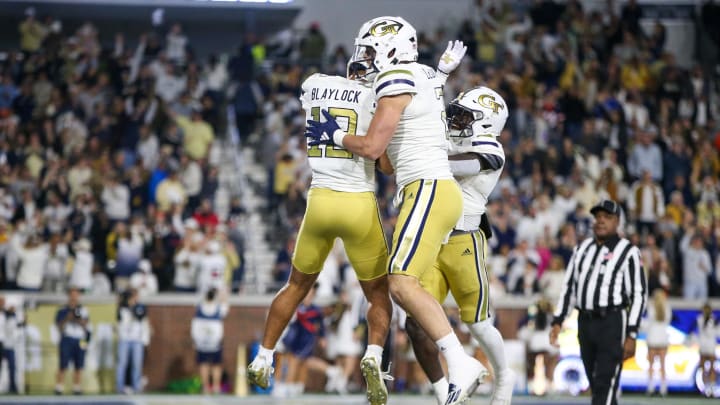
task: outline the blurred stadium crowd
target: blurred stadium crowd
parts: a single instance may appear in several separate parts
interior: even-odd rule
[[[269,239],[280,247],[273,277],[277,288],[288,274],[292,237],[302,218],[309,176],[298,94],[303,77],[316,70],[344,75],[347,49],[328,50],[318,22],[302,33],[288,29],[264,41],[250,34],[231,56],[199,59],[179,23],[164,31],[156,29],[132,41],[118,32],[111,43],[100,43],[97,28],[90,22],[69,33],[51,16],[37,17],[31,10],[19,26],[19,49],[3,52],[0,91],[0,228],[2,287],[52,291],[71,285],[90,291],[107,285],[103,278],[121,291],[137,272],[155,276],[158,291],[202,289],[213,282],[237,288],[242,280],[243,241],[234,219],[244,211],[238,195],[218,214],[219,150],[229,130],[235,130],[270,175],[267,187],[267,210],[271,223]],[[623,202],[626,215],[625,233],[641,245],[652,288],[661,287],[676,295],[699,299],[720,294],[716,269],[720,255],[720,172],[717,74],[713,65],[696,63],[685,70],[665,48],[665,29],[659,21],[647,32],[640,27],[642,11],[630,1],[619,14],[583,11],[578,1],[561,5],[544,1],[524,10],[484,2],[458,30],[440,26],[434,33],[419,34],[420,60],[433,66],[447,39],[460,38],[470,47],[465,65],[448,82],[445,94],[450,100],[460,89],[482,83],[499,90],[512,108],[509,123],[501,138],[509,160],[491,203],[494,291],[528,295],[544,292],[554,299],[564,266],[576,241],[587,236],[590,228],[589,206],[604,196]],[[393,182],[380,175],[378,193],[388,233],[394,224]],[[717,41],[713,6],[702,7],[697,29]],[[221,273],[211,265],[219,260],[200,260],[215,255],[226,260]]]
[[[118,33],[111,44],[100,44],[96,27],[90,21],[74,32],[64,32],[61,23],[49,16],[38,20],[31,8],[21,25],[19,50],[5,51],[0,70],[0,169],[2,176],[0,191],[0,225],[2,278],[0,288],[59,292],[72,285],[91,293],[106,294],[112,286],[119,292],[131,285],[149,294],[168,290],[191,291],[230,285],[241,273],[242,242],[234,222],[242,210],[238,200],[226,201],[222,222],[216,213],[222,138],[226,132],[225,89],[230,79],[237,81],[241,71],[253,61],[240,58],[231,59],[229,68],[212,56],[206,63],[195,60],[179,24],[172,27],[165,36],[153,31],[138,39],[136,47],[129,47],[122,33]]]
[[[29,9],[19,27],[18,49],[3,49],[0,65],[0,289],[59,292],[75,286],[89,294],[106,294],[134,287],[143,297],[165,291],[205,292],[212,288],[242,290],[245,248],[240,218],[245,212],[240,193],[219,201],[227,186],[219,177],[223,151],[230,133],[235,133],[267,172],[265,216],[269,224],[267,239],[278,251],[271,277],[273,290],[281,287],[289,275],[295,234],[302,219],[310,177],[304,133],[305,118],[297,98],[303,78],[316,71],[345,76],[348,49],[328,49],[321,25],[315,22],[305,31],[286,30],[269,39],[252,35],[226,55],[201,58],[179,24],[151,29],[139,39],[116,33],[112,41],[100,42],[98,28],[90,22],[71,32],[60,21]],[[642,10],[633,2],[623,3],[620,13],[585,11],[578,1],[546,2],[481,2],[459,27],[443,27],[418,35],[420,61],[434,67],[448,40],[461,39],[469,47],[465,62],[448,81],[444,94],[449,102],[461,90],[481,83],[501,93],[511,109],[507,127],[500,138],[508,163],[488,207],[493,228],[491,270],[493,299],[505,294],[542,295],[554,303],[560,291],[565,265],[576,242],[591,234],[589,207],[605,196],[621,202],[625,210],[624,233],[642,248],[650,289],[665,289],[670,295],[701,300],[720,295],[720,92],[717,67],[706,59],[680,64],[666,48],[666,29],[659,20],[648,30],[641,28]],[[695,29],[720,50],[720,7],[708,3],[699,9]],[[395,181],[378,173],[378,198],[387,235],[391,235],[397,211],[393,204]],[[341,252],[331,257],[328,294],[335,295],[348,284],[347,260]],[[330,326],[337,329],[348,309],[358,319],[357,290],[346,290]],[[328,371],[335,376],[355,367],[351,364]]]

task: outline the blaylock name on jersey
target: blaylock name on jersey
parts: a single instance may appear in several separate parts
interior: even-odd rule
[[[359,103],[359,97],[361,94],[361,90],[342,90],[342,92],[338,89],[325,88],[321,93],[319,88],[313,88],[311,91],[311,101],[320,100],[327,100],[344,101],[354,103]]]

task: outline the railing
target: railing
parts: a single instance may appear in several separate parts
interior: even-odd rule
[[[197,304],[201,298],[198,294],[176,293],[160,293],[143,299],[143,303],[149,305],[178,305],[183,306]],[[33,293],[14,291],[0,291],[0,295],[21,295],[29,306],[36,304],[60,304],[67,302],[67,297],[63,294]],[[227,300],[231,306],[250,307],[269,306],[274,296],[273,294],[248,294],[243,293],[230,295]],[[538,300],[540,296],[505,296],[492,300],[491,304],[496,309],[518,309],[527,308]],[[687,300],[680,298],[672,298],[667,301],[672,309],[700,309],[706,301],[700,300]],[[83,296],[82,303],[108,303],[115,302],[116,298],[112,296]],[[711,298],[710,303],[713,308],[720,308],[720,298]],[[445,305],[454,305],[451,300]]]

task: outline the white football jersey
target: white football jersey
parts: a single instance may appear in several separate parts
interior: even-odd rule
[[[412,100],[403,112],[394,135],[387,148],[387,154],[395,170],[398,186],[402,187],[416,180],[423,179],[453,179],[447,157],[445,110],[442,88],[446,78],[438,77],[434,69],[418,63],[397,64],[388,69],[377,74],[373,86],[374,97],[376,101],[382,97],[408,93],[413,96]]]
[[[462,224],[470,218],[476,218],[479,222],[479,217],[486,212],[486,206],[490,195],[498,182],[504,166],[496,170],[485,170],[475,175],[460,177],[455,177],[461,187],[463,196],[463,214],[456,228],[470,230],[477,229],[475,224]],[[468,152],[480,154],[490,154],[498,156],[505,160],[504,150],[501,145],[492,134],[485,137],[481,137],[472,141],[472,149]]]
[[[313,74],[303,82],[300,99],[307,119],[325,121],[320,111],[324,109],[334,116],[341,128],[351,135],[366,135],[372,116],[372,89],[357,82],[338,76],[331,76],[320,74]],[[308,147],[308,160],[312,170],[311,187],[328,188],[336,191],[351,192],[375,191],[375,162],[356,155],[338,146],[326,145]]]

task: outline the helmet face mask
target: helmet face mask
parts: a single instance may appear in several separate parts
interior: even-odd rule
[[[484,115],[483,111],[474,111],[454,102],[448,106],[446,113],[448,126],[448,136],[451,137],[468,138],[474,136],[473,125],[476,121],[483,119]]]
[[[356,46],[355,52],[347,64],[347,78],[353,80],[359,80],[370,81],[379,70],[377,68],[374,64],[374,61],[376,53],[372,47],[360,46]]]
[[[355,50],[349,62],[347,72],[349,78],[371,81],[377,73],[401,62],[414,62],[418,58],[416,32],[413,26],[401,17],[393,17],[385,16],[372,19],[363,24],[355,40]],[[361,66],[365,66],[365,74],[360,77]]]
[[[496,92],[486,87],[481,86],[469,90],[462,93],[450,103],[446,110],[448,129],[448,138],[460,147],[472,147],[473,139],[495,137],[499,136],[504,127],[508,117],[507,105],[502,97]]]

